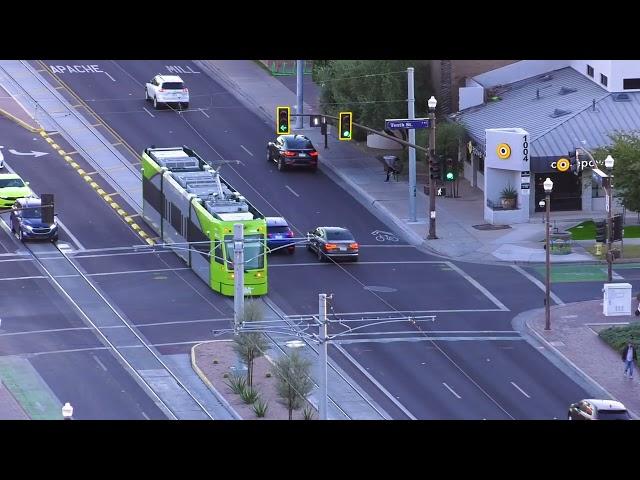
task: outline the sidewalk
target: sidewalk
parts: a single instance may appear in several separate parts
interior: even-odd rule
[[[634,416],[640,417],[640,375],[636,374],[633,380],[622,375],[624,367],[620,354],[609,347],[598,335],[599,331],[608,327],[637,321],[636,316],[604,316],[602,312],[602,300],[595,300],[551,307],[551,331],[544,331],[545,316],[542,308],[521,314],[513,320],[513,326],[522,333],[525,338],[536,347],[555,364],[588,391],[598,398],[613,398],[623,403]]]
[[[28,420],[29,418],[25,412],[4,384],[0,378],[0,420]]]
[[[428,226],[427,212],[428,198],[419,181],[417,193],[417,222],[408,222],[408,180],[385,183],[381,163],[374,157],[381,152],[369,149],[369,154],[349,142],[341,142],[330,134],[328,150],[323,149],[324,139],[318,128],[307,127],[299,131],[306,135],[319,147],[321,170],[355,192],[360,201],[402,232],[409,242],[438,254],[457,260],[481,262],[545,262],[543,214],[534,214],[530,223],[513,225],[505,229],[488,229],[484,219],[482,191],[473,187],[464,179],[460,181],[460,198],[437,197],[437,240],[426,241]],[[195,62],[232,92],[240,101],[260,115],[269,125],[273,124],[277,105],[296,105],[296,96],[291,78],[284,81],[271,75],[253,61],[237,60],[208,60]],[[553,212],[553,224],[561,231],[593,216],[588,212]],[[566,255],[551,255],[551,262],[582,262],[595,260],[580,243],[574,243],[573,253]],[[312,90],[310,97],[313,107],[305,103],[304,112],[316,112],[317,90]],[[633,223],[637,215],[633,214],[627,216]]]

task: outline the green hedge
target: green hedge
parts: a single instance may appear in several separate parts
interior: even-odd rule
[[[630,340],[634,345],[639,346],[640,344],[640,323],[634,323],[628,326],[618,327],[610,327],[599,332],[599,336],[610,346],[621,355],[623,349]]]

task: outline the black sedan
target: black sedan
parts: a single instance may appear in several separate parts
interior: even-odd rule
[[[276,163],[280,172],[289,167],[309,167],[312,171],[316,171],[318,167],[318,153],[310,140],[305,135],[295,135],[284,135],[278,136],[275,142],[269,142],[267,145],[267,161]]]
[[[307,233],[308,242],[307,247],[309,251],[315,251],[319,261],[324,262],[329,258],[334,259],[348,259],[352,261],[358,261],[359,246],[351,232],[347,229],[339,227],[319,227]]]

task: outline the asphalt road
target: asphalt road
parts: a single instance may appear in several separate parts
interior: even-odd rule
[[[274,137],[272,129],[203,73],[182,74],[191,94],[190,111],[179,113],[169,110],[156,111],[144,101],[143,86],[155,73],[169,73],[167,66],[181,65],[183,70],[199,71],[195,65],[184,61],[73,61],[46,61],[48,65],[97,64],[104,73],[62,73],[58,76],[137,152],[152,144],[159,146],[188,145],[215,165],[223,165],[222,175],[266,215],[284,215],[299,235],[318,225],[341,225],[349,227],[363,247],[359,264],[318,264],[313,255],[300,247],[294,256],[274,255],[270,261],[270,296],[286,314],[316,314],[318,292],[333,292],[336,316],[383,316],[398,312],[436,315],[436,320],[417,331],[411,322],[371,327],[368,332],[388,333],[384,339],[352,338],[343,347],[390,395],[383,395],[356,367],[334,350],[332,356],[396,418],[407,418],[399,404],[417,418],[563,418],[568,403],[588,395],[521,339],[493,339],[511,331],[510,321],[518,312],[541,306],[542,292],[531,280],[509,266],[493,266],[444,262],[397,241],[376,242],[373,230],[393,231],[321,172],[279,172],[265,158],[265,143]],[[151,273],[147,258],[114,255],[112,260],[78,258],[84,268],[96,274],[109,273],[94,278],[119,308],[135,321],[153,344],[194,341],[211,330],[207,320],[231,316],[231,306],[197,282],[185,281],[191,272],[180,270]],[[587,299],[593,294],[593,284],[579,282],[558,286],[568,298]],[[129,232],[119,232],[114,241],[127,245]],[[181,306],[171,309],[172,297]],[[526,269],[533,277],[539,274],[532,269]],[[144,262],[144,268],[136,268],[136,262]],[[170,297],[176,284],[180,290]],[[184,323],[172,323],[178,316]],[[409,341],[409,335],[422,341]],[[199,301],[204,296],[209,303]]]

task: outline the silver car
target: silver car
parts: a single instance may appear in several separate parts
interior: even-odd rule
[[[324,263],[328,258],[335,259],[347,259],[354,262],[358,260],[359,246],[351,232],[348,229],[340,227],[319,227],[307,233],[307,250],[316,252],[318,260]]]

